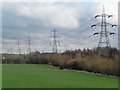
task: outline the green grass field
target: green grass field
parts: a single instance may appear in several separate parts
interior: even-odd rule
[[[2,64],[0,64],[0,89],[2,89]]]
[[[32,64],[22,64],[18,65],[14,64],[5,64],[2,66],[3,70],[3,78],[2,82],[3,88],[117,88],[118,86],[118,79],[116,78],[110,78],[110,77],[94,75],[80,72],[75,72],[68,70],[61,70],[54,68],[56,67],[51,67],[47,65],[43,65],[37,64],[38,65]]]

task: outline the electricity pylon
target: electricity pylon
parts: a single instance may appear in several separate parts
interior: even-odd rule
[[[118,25],[111,24],[107,22],[106,21],[107,18],[113,17],[113,15],[108,15],[105,13],[105,9],[103,4],[103,11],[101,15],[96,15],[95,18],[101,17],[102,18],[101,23],[98,23],[91,26],[92,27],[96,26],[100,26],[101,27],[101,31],[100,32],[96,32],[92,35],[97,35],[95,34],[99,35],[98,34],[100,35],[99,40],[97,51],[98,52],[100,51],[98,50],[102,47],[107,47],[107,48],[111,47],[110,43],[109,36],[115,34],[114,32],[109,32],[107,29],[108,26],[114,27]]]
[[[17,54],[21,54],[20,43],[18,39],[17,44]]]
[[[10,54],[13,54],[13,48],[10,48]]]
[[[60,41],[58,39],[62,38],[61,37],[57,35],[57,32],[55,28],[52,32],[51,30],[52,37],[51,35],[52,39],[52,41],[50,43],[51,46],[52,44],[53,48],[52,52],[54,53],[58,53],[58,46],[60,45]]]
[[[28,46],[27,53],[27,54],[31,53],[31,40],[29,35],[27,45]]]

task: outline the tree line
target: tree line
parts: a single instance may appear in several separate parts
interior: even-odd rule
[[[97,48],[91,49],[87,49],[79,50],[81,49],[71,50],[66,50],[65,52],[61,53],[40,53],[39,51],[33,52],[27,55],[20,55],[14,59],[13,56],[9,55],[9,57],[2,60],[3,65],[4,64],[8,63],[6,64],[47,64],[58,67],[58,68],[63,70],[64,69],[68,69],[79,70],[102,74],[116,76],[120,76],[119,70],[120,71],[118,64],[119,64],[118,56],[120,52],[120,51],[115,48],[108,48],[104,47],[106,48],[101,48],[102,53],[97,53]],[[5,55],[6,54],[2,55],[5,56]],[[16,56],[15,54],[14,56]]]

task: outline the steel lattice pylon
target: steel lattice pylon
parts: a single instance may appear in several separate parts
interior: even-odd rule
[[[17,42],[17,54],[21,54],[21,51],[19,39]]]
[[[62,38],[61,37],[57,35],[57,32],[55,28],[52,32],[51,30],[52,37],[51,35],[52,39],[52,42],[50,42],[50,45],[54,46],[53,47],[52,52],[54,53],[58,53],[58,48],[57,50],[58,46],[59,44],[60,46],[60,40],[59,42],[58,38]]]
[[[31,44],[30,35],[28,38],[27,46],[28,44],[27,54],[31,53]]]
[[[107,22],[106,21],[107,18],[113,17],[113,15],[108,15],[105,13],[105,9],[103,4],[103,10],[101,15],[96,15],[95,18],[100,17],[102,18],[101,22],[93,25],[90,27],[99,26],[101,27],[101,31],[99,32],[95,32],[94,35],[99,34],[100,35],[99,40],[97,51],[98,52],[100,51],[98,50],[102,47],[105,47],[110,48],[111,47],[109,37],[109,35],[116,34],[114,32],[110,32],[107,30],[107,26],[109,26],[113,27],[118,25],[111,24]]]

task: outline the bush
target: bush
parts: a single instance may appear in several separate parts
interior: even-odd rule
[[[113,55],[109,57],[107,56],[101,56],[97,54],[95,50],[85,49],[82,52],[81,50],[69,51],[69,50],[63,53],[59,54],[48,53],[44,53],[40,54],[38,51],[34,53],[29,53],[31,54],[24,56],[26,57],[22,59],[20,58],[15,59],[9,58],[8,58],[2,61],[2,63],[12,63],[19,64],[23,63],[32,64],[47,64],[51,63],[51,65],[59,67],[59,69],[63,70],[65,68],[69,69],[82,70],[90,72],[99,73],[103,74],[108,75],[120,76],[120,73],[118,73],[118,69],[120,71],[119,67],[118,66],[118,55],[120,52],[120,51],[116,51],[116,49],[111,49],[110,52],[111,50],[110,54]]]

